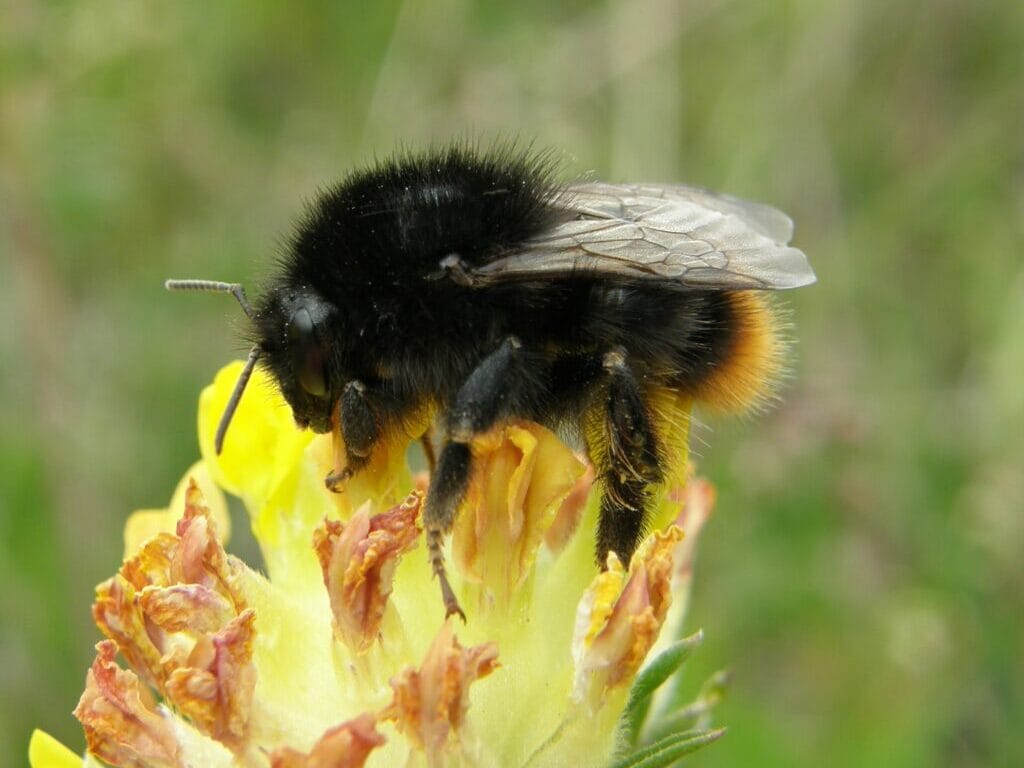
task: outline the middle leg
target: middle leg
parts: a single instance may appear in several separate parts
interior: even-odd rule
[[[547,388],[544,374],[545,366],[540,356],[524,350],[517,339],[509,338],[477,366],[459,389],[446,415],[446,435],[431,482],[424,508],[423,519],[430,561],[441,588],[447,616],[455,614],[465,617],[446,576],[442,547],[444,537],[451,529],[459,506],[466,494],[472,470],[471,440],[503,420],[512,417],[535,418]]]

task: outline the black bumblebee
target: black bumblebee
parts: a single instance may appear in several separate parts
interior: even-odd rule
[[[774,208],[688,186],[556,182],[549,157],[506,146],[484,151],[460,145],[419,154],[403,154],[355,174],[321,194],[298,225],[278,271],[255,306],[249,307],[240,285],[204,281],[168,281],[168,288],[234,292],[250,317],[254,346],[217,432],[217,451],[254,365],[262,364],[276,380],[300,427],[323,433],[338,430],[347,456],[326,482],[333,490],[366,465],[375,445],[429,411],[437,415],[442,439],[423,514],[433,569],[440,581],[447,613],[462,613],[445,576],[441,545],[465,494],[472,470],[471,438],[508,418],[528,419],[581,436],[603,489],[596,557],[602,566],[610,550],[627,564],[642,534],[650,494],[683,450],[662,439],[674,414],[662,404],[698,402],[718,409],[741,410],[763,402],[780,370],[784,345],[767,290],[795,288],[816,281],[803,252],[788,246],[793,222]]]

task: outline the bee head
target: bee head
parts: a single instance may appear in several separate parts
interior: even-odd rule
[[[290,406],[297,426],[323,433],[330,431],[332,410],[340,392],[340,377],[336,366],[330,339],[331,306],[320,296],[308,289],[295,290],[283,287],[268,292],[254,314],[254,319],[261,362],[276,380],[284,397]]]
[[[233,294],[252,323],[254,344],[222,416],[215,438],[215,450],[220,454],[230,422],[257,363],[261,363],[275,379],[284,397],[292,409],[296,423],[301,429],[310,428],[319,433],[331,432],[332,412],[344,383],[338,363],[343,353],[330,343],[333,334],[329,327],[334,317],[331,305],[305,285],[297,288],[284,284],[268,291],[255,308],[250,305],[241,284],[207,280],[171,279],[164,282],[167,290],[227,293]]]

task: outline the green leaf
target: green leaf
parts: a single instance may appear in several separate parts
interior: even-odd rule
[[[646,740],[657,740],[674,733],[694,729],[705,729],[710,727],[710,712],[724,697],[732,674],[727,670],[722,670],[713,674],[702,686],[697,698],[691,703],[660,713],[656,720],[645,724],[644,735]]]
[[[611,764],[608,768],[664,768],[671,765],[680,758],[720,738],[725,732],[725,727],[720,729],[700,731],[696,730],[675,734],[617,760]]]
[[[631,744],[635,744],[650,707],[652,695],[665,681],[669,679],[689,656],[695,648],[699,647],[703,640],[703,630],[698,630],[695,634],[680,640],[669,646],[639,673],[631,689],[628,703],[622,716],[625,732]]]

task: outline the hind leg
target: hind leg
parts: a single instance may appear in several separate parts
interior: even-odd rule
[[[663,465],[648,406],[641,388],[627,361],[625,349],[618,348],[605,354],[602,363],[607,378],[602,412],[595,403],[596,416],[602,419],[601,432],[597,445],[591,445],[591,453],[603,486],[596,551],[599,566],[606,569],[608,552],[615,552],[622,564],[627,567],[643,532],[647,515],[651,486],[660,482],[664,474]]]

